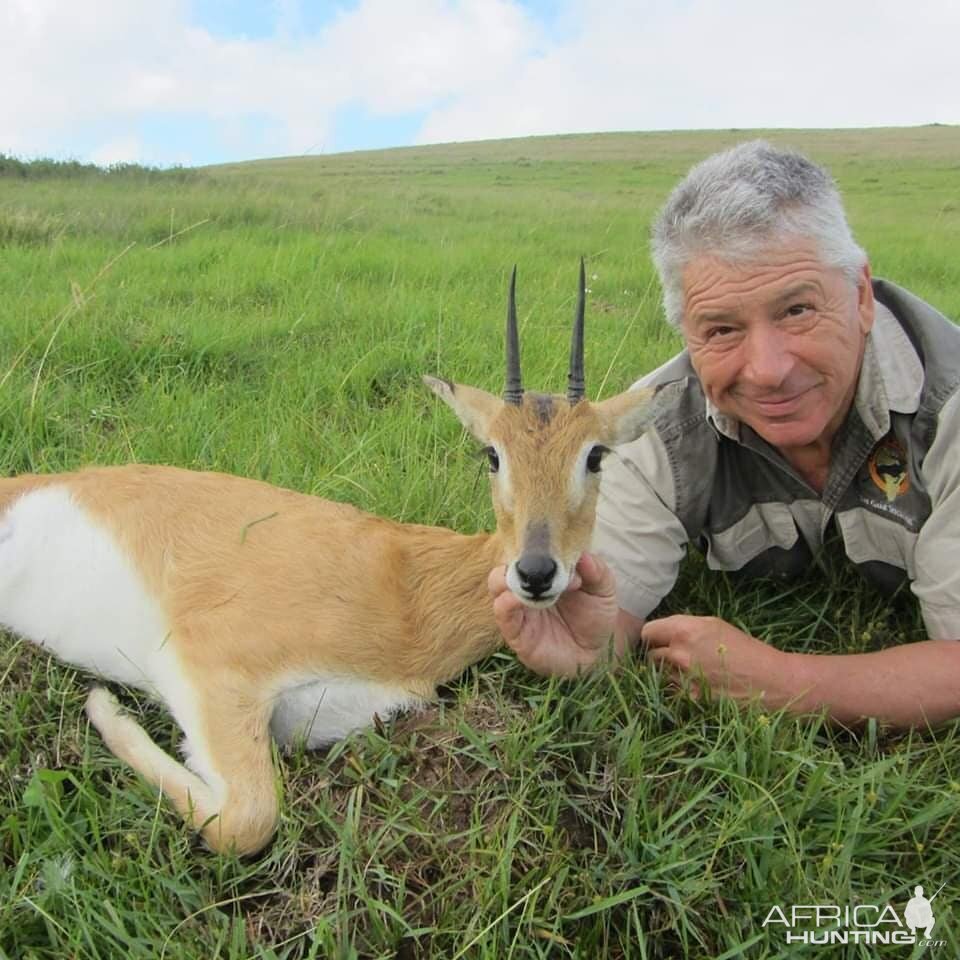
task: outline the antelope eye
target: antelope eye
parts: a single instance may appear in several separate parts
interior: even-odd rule
[[[603,458],[610,450],[606,447],[601,445],[597,445],[592,448],[587,457],[586,462],[587,470],[592,473],[600,473]]]
[[[492,446],[488,446],[484,450],[489,462],[489,468],[491,473],[497,473],[499,469],[500,465],[499,457],[496,451]]]

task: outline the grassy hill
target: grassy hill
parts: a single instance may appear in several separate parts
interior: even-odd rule
[[[956,821],[960,813],[960,747],[955,726],[934,734],[894,736],[870,724],[861,734],[688,696],[666,685],[641,663],[574,682],[543,681],[502,653],[471,669],[428,713],[358,734],[324,754],[295,753],[279,763],[286,798],[280,832],[272,848],[252,863],[212,856],[89,731],[81,709],[88,680],[10,637],[0,641],[0,957],[695,957],[786,956],[782,931],[760,925],[773,904],[906,903],[915,884],[940,885],[937,935],[958,949]],[[425,372],[500,391],[502,381],[502,321],[508,272],[516,262],[525,379],[532,388],[563,389],[579,255],[588,262],[587,385],[590,396],[614,394],[679,348],[662,319],[646,241],[652,215],[689,164],[753,131],[550,137],[263,161],[165,173],[137,170],[0,172],[0,472],[56,471],[91,463],[158,462],[255,476],[403,520],[475,530],[493,523],[475,446],[419,383]],[[802,148],[834,173],[876,273],[906,285],[954,318],[960,317],[960,128],[936,126],[901,130],[770,132],[770,140]],[[922,636],[910,598],[882,598],[835,563],[788,588],[727,582],[691,558],[664,612],[718,613],[785,649],[857,651]],[[179,733],[162,710],[127,691],[157,742],[175,751]],[[874,956],[865,947],[830,956]]]

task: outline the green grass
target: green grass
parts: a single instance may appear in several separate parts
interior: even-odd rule
[[[891,902],[901,911],[916,884],[945,887],[936,908],[942,957],[958,953],[960,750],[957,727],[897,736],[871,725],[859,733],[712,700],[695,702],[638,662],[572,683],[535,678],[502,652],[447,687],[433,710],[355,735],[325,754],[295,753],[278,762],[285,800],[275,844],[253,862],[211,855],[90,732],[81,709],[88,679],[10,637],[0,642],[0,957],[55,958],[771,957],[788,955],[782,937],[760,927],[772,904]],[[418,380],[428,372],[500,390],[505,280],[516,262],[526,383],[555,391],[563,387],[578,256],[588,256],[587,384],[591,395],[614,393],[678,349],[664,325],[646,246],[651,215],[690,163],[746,135],[731,133],[561,137],[273,161],[159,175],[149,171],[0,176],[0,472],[55,471],[89,463],[158,462],[251,475],[405,520],[479,530],[493,520],[475,447]],[[960,317],[960,129],[935,127],[897,131],[771,134],[831,165],[876,272],[904,284],[953,317]],[[834,561],[790,588],[720,579],[691,558],[664,610],[718,614],[787,649],[852,652],[919,638],[923,628],[908,597],[882,598]],[[124,695],[162,746],[175,751],[179,734],[163,710],[129,691]],[[850,947],[829,956],[875,957],[885,948]]]

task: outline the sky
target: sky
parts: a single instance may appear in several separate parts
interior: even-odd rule
[[[960,0],[542,0],[4,0],[0,0],[0,153],[89,161],[187,165],[453,141],[598,131],[776,127],[844,127],[960,123]]]

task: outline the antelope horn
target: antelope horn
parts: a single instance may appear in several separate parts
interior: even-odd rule
[[[584,369],[584,341],[585,285],[585,270],[584,261],[581,256],[579,279],[579,291],[572,338],[567,396],[568,402],[572,406],[584,398],[585,394]]]
[[[523,391],[521,379],[520,360],[515,297],[516,266],[514,266],[510,281],[506,333],[506,385],[504,393],[505,402],[514,405],[521,405],[523,397]]]

